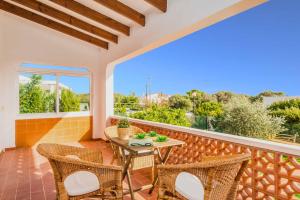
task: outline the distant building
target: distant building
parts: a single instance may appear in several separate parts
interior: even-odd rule
[[[269,106],[274,103],[276,102],[285,101],[291,100],[294,99],[300,99],[300,96],[276,96],[272,97],[263,97],[263,103],[265,106]]]
[[[141,104],[146,105],[147,103],[151,103],[162,104],[168,101],[171,96],[172,95],[169,95],[161,93],[152,93],[154,94],[150,94],[146,96],[146,95],[141,97],[140,100]]]
[[[55,92],[56,88],[56,81],[46,80],[41,80],[40,87],[44,90],[51,92]],[[19,83],[21,84],[25,84],[29,83],[31,79],[28,77],[20,75],[19,78]],[[61,83],[59,83],[59,90],[64,89],[72,90],[71,88]]]

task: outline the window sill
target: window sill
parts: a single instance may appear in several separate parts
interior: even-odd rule
[[[92,116],[91,112],[87,111],[88,112],[75,112],[57,113],[43,113],[25,114],[18,114],[16,117],[17,120],[26,119],[35,119],[52,118],[59,118],[76,117],[83,117]]]

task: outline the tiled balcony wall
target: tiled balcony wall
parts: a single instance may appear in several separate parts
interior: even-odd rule
[[[92,117],[88,116],[89,117],[79,117],[57,118],[31,119],[16,120],[16,147],[30,147],[42,142],[53,142],[57,143],[68,142],[74,142],[88,140],[92,139]]]
[[[141,128],[146,131],[153,130],[157,132],[186,142],[186,146],[179,148],[174,148],[168,161],[171,164],[199,162],[203,156],[208,156],[225,155],[243,152],[252,152],[252,159],[248,167],[241,180],[238,195],[238,199],[249,200],[249,199],[264,200],[295,200],[300,199],[300,147],[298,146],[277,143],[255,139],[236,136],[225,134],[206,131],[151,122],[133,119],[130,120],[132,124]],[[115,125],[119,117],[111,117],[111,123]]]

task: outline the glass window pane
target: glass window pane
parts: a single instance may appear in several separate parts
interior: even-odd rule
[[[40,75],[29,73],[19,73],[19,112],[23,114],[28,113],[51,113],[56,112],[56,76],[51,74],[44,75]]]
[[[90,109],[90,79],[87,77],[64,76],[60,76],[59,90],[60,100],[60,104],[59,108],[60,112],[70,112],[89,111]]]

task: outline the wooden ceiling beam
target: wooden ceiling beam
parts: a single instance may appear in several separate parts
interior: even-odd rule
[[[56,3],[56,4],[68,9],[79,14],[83,16],[91,19],[108,27],[124,34],[128,36],[130,35],[130,27],[123,24],[117,21],[98,12],[88,7],[73,0],[49,0],[52,2]]]
[[[49,19],[17,6],[1,0],[0,3],[0,9],[10,13],[29,20],[39,24],[55,30],[66,34],[79,39],[90,43],[105,49],[108,49],[108,42],[99,39],[86,34],[69,27]]]
[[[145,0],[145,1],[155,7],[163,12],[166,12],[167,10],[167,0]]]
[[[115,43],[118,43],[118,36],[111,33],[107,31],[92,25],[74,17],[67,14],[61,11],[42,3],[35,0],[11,0],[17,3],[44,14],[71,25],[78,28],[83,30],[101,37]]]
[[[118,13],[134,21],[143,26],[145,26],[145,16],[137,11],[124,4],[117,0],[93,0],[96,2]]]

